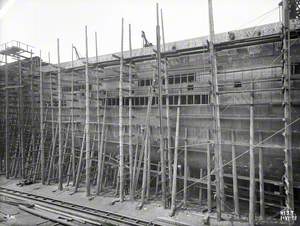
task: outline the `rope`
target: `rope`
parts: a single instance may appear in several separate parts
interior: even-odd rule
[[[300,117],[299,117],[285,127],[282,128],[260,142],[254,145],[253,144],[253,149],[254,149],[265,142],[266,141],[270,139],[276,135],[290,126],[294,124],[299,121],[300,121]],[[233,159],[224,164],[223,163],[222,169],[223,168],[231,163],[232,163],[233,160],[236,160],[240,158],[246,154],[251,150],[249,148],[248,150],[244,152],[237,156]],[[195,182],[186,187],[188,188],[187,189],[192,186],[198,183],[204,182],[204,179],[206,179],[208,175],[207,175],[203,177],[202,177],[199,182]],[[220,170],[221,168],[216,168],[210,172],[210,175]],[[179,190],[176,194],[180,193],[185,190],[183,189],[181,190]]]

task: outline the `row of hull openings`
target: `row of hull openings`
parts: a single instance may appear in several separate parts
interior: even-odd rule
[[[182,74],[172,75],[168,76],[168,83],[169,85],[178,84],[187,84],[188,90],[193,90],[193,84],[196,80],[196,73],[190,73],[188,74]],[[138,85],[139,87],[144,86],[152,86],[153,79],[142,79],[140,80],[138,80]],[[74,92],[83,91],[84,91],[86,87],[85,84],[82,84],[78,85],[74,85],[73,90]],[[61,88],[63,92],[71,92],[72,90],[71,86],[65,86]],[[241,87],[242,85],[240,81],[235,81],[233,85],[236,89],[236,87]],[[165,79],[162,79],[162,84],[165,85]],[[89,88],[89,90],[92,90],[92,86],[90,83]],[[84,96],[84,92],[82,95]]]
[[[196,78],[196,73],[190,73],[188,74],[184,74],[172,75],[168,76],[168,83],[171,84],[190,83],[191,83],[195,82]],[[151,86],[152,84],[152,79],[140,79],[142,80],[138,80],[138,86]],[[73,90],[76,91],[81,91],[86,89],[85,84],[81,84],[79,85],[74,85]],[[71,86],[64,86],[66,87],[62,87],[62,91],[65,92],[70,92],[72,91]],[[165,84],[165,79],[162,79],[162,84]],[[92,90],[92,86],[90,83],[89,88],[91,90]]]
[[[202,79],[198,78],[201,75],[196,75],[196,72],[191,72],[193,73],[189,73],[170,75],[168,77],[168,83],[169,85],[178,84],[188,84],[188,86],[192,86],[193,83],[197,81],[203,80],[203,76]],[[232,79],[236,76],[241,78],[246,77],[246,78],[252,76],[254,72],[251,70],[239,73],[235,72],[227,72],[223,74]],[[152,86],[153,79],[149,78],[144,78],[146,79],[139,79],[136,84],[140,87],[147,86]],[[265,75],[280,73],[281,69],[279,68],[275,70],[271,69],[269,69],[263,70],[255,73],[259,73],[262,75],[267,74]],[[74,85],[73,91],[80,91],[85,90],[85,84],[82,84],[78,85]],[[292,74],[299,74],[300,72],[300,65],[294,65],[292,72]],[[242,85],[241,80],[236,80],[238,81],[234,81],[233,86],[234,88],[241,87]],[[69,86],[65,86],[67,87],[62,87],[62,91],[69,92],[71,92],[71,87]],[[165,78],[162,78],[162,83],[164,86],[165,82]],[[91,83],[89,89],[92,90],[92,86]]]
[[[195,80],[196,74],[194,73],[190,73],[188,74],[184,74],[172,75],[168,76],[168,84],[172,85],[173,84],[187,83],[191,83],[195,82],[196,78]],[[138,86],[151,86],[152,84],[152,79],[143,79],[138,81]],[[162,79],[162,84],[165,84],[165,79]]]
[[[169,95],[168,97],[169,101],[169,105],[177,105],[178,103],[179,98],[180,96],[181,105],[205,105],[210,104],[210,99],[208,94],[198,94],[194,95]],[[148,105],[149,96],[140,96],[138,97],[132,97],[132,105],[135,106],[144,106]],[[107,105],[110,106],[119,106],[119,98],[117,97],[113,97],[111,98],[107,98]],[[123,106],[129,106],[129,101],[130,97],[123,97]],[[158,105],[158,97],[152,97],[152,105]],[[53,106],[57,107],[59,103],[57,99],[53,99]],[[67,100],[62,100],[61,102],[61,106],[63,107],[67,106]],[[167,96],[163,95],[162,100],[162,104],[166,106],[166,97]],[[45,104],[47,106],[52,106],[50,101],[46,101]],[[103,100],[101,102],[103,106],[105,104]],[[74,100],[74,102],[78,102],[78,100]]]
[[[208,94],[199,94],[195,95],[172,95],[168,96],[169,101],[169,105],[177,105],[180,97],[180,104],[183,105],[195,105],[206,104],[210,104],[210,99]],[[148,105],[149,96],[140,96],[138,97],[132,97],[132,105],[135,106],[144,106]],[[107,105],[110,106],[119,106],[119,98],[107,98]],[[124,97],[123,100],[123,105],[128,106],[129,106],[129,97]],[[158,97],[152,97],[152,105],[157,105],[159,100]],[[162,96],[162,104],[166,106],[166,96]]]

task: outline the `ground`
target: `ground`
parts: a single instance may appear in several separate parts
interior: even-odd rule
[[[113,206],[112,203],[116,198],[112,192],[108,193],[104,193],[99,196],[95,196],[93,191],[91,197],[86,197],[83,186],[77,193],[74,193],[74,188],[70,186],[65,185],[63,191],[59,191],[56,184],[50,185],[42,185],[41,183],[37,183],[21,187],[17,186],[19,180],[12,179],[8,181],[4,176],[0,176],[0,186],[6,188],[38,195],[50,198],[85,206],[96,209],[104,210],[117,213],[124,215],[151,221],[159,222],[163,225],[189,225],[193,226],[212,225],[236,225],[244,226],[248,225],[245,218],[242,222],[223,221],[221,224],[216,222],[215,214],[211,214],[208,221],[207,213],[196,210],[181,210],[176,212],[175,216],[169,217],[170,209],[164,209],[159,201],[151,200],[151,202],[145,204],[141,211],[137,208],[140,203],[137,201],[131,201],[127,200],[121,203],[117,201]],[[47,225],[47,221],[38,217],[33,216],[25,212],[19,210],[17,206],[11,206],[0,202],[0,212],[5,214],[9,214],[13,217],[6,221],[4,225],[38,225],[36,224]]]

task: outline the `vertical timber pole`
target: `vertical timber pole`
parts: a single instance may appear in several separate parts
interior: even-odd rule
[[[33,53],[31,49],[30,56],[30,98],[31,96],[30,110],[31,118],[30,116],[31,122],[31,133],[32,145],[32,149],[31,149],[32,151],[34,146],[35,128],[35,120],[34,103],[34,98],[33,81],[33,76],[34,78],[33,71]],[[27,172],[28,172],[28,176],[31,175],[31,169],[28,169]],[[34,160],[34,156],[33,154],[33,158]],[[28,163],[27,166],[29,165]]]
[[[89,80],[88,61],[88,41],[87,26],[85,26],[85,46],[86,50],[85,74],[85,88],[86,94],[85,92],[86,100],[86,146],[86,196],[90,196],[90,166],[91,168],[90,159],[90,127],[89,123],[90,119],[90,111],[89,106],[90,108],[90,103],[89,94],[90,96],[89,87]]]
[[[202,198],[203,194],[202,183],[203,174],[203,170],[204,169],[200,168],[199,177],[199,182],[200,180],[199,187],[199,201],[200,207],[202,204]]]
[[[158,2],[156,5],[157,22],[156,31],[156,38],[157,48],[156,52],[157,58],[157,72],[159,87],[159,117],[160,115],[159,123],[160,127],[159,131],[160,143],[160,151],[161,171],[162,192],[162,198],[163,208],[166,208],[166,181],[165,168],[164,149],[163,128],[162,122],[163,118],[162,107],[162,92],[161,71],[161,57],[160,38],[160,34],[159,15],[159,11]]]
[[[103,139],[101,139],[102,143],[101,148],[102,146],[103,152],[102,165],[100,179],[101,182],[103,181],[103,182],[101,186],[101,189],[106,186],[108,173],[108,169],[105,170],[107,171],[104,171],[105,160],[106,154],[106,148],[107,142],[106,142],[108,127],[105,127],[105,130],[103,134]],[[105,108],[107,107],[107,93],[106,91],[105,101],[104,106],[105,104]],[[106,120],[103,120],[103,125],[105,121]],[[103,179],[103,178],[105,175],[104,182]],[[107,172],[105,174],[104,176],[104,172]],[[105,113],[106,111],[106,109],[104,111]],[[110,167],[109,165],[108,167]],[[101,135],[102,137],[102,134]]]
[[[102,155],[100,152],[100,142],[101,136],[100,131],[101,127],[100,122],[100,104],[99,102],[100,96],[99,77],[97,73],[96,84],[96,101],[97,123],[97,148],[98,152],[97,154],[98,158],[97,165],[97,187],[96,194],[99,195],[100,191],[100,184],[101,182],[99,181],[101,168],[102,167],[101,163],[102,159]],[[95,32],[95,44],[96,58],[96,62],[98,62],[98,45],[97,36],[97,32]],[[104,124],[101,126],[104,127]]]
[[[253,108],[254,97],[253,88],[254,90],[253,81],[251,84],[251,88],[252,92],[250,93],[251,97],[250,104],[250,140],[249,144],[250,164],[250,172],[249,191],[249,224],[254,226],[255,222],[255,206],[256,202],[255,197],[255,165],[254,146],[254,106]]]
[[[98,164],[97,183],[96,194],[99,195],[103,186],[103,179],[102,181],[104,167],[105,157],[105,149],[104,147],[105,141],[104,141],[107,130],[107,129],[105,125],[106,116],[107,100],[107,92],[105,95],[104,102],[104,106],[101,131],[100,133],[100,106],[99,102],[100,94],[99,80],[99,76],[97,76],[97,108],[98,138]],[[97,33],[95,33],[96,49],[96,57],[98,63],[99,61],[98,56]]]
[[[25,158],[24,151],[24,114],[23,98],[23,94],[22,71],[22,63],[20,59],[20,57],[18,57],[18,61],[19,77],[19,117],[19,137],[20,141],[19,145],[21,157],[21,176],[24,180],[25,176],[24,163]]]
[[[8,116],[9,112],[8,97],[8,67],[7,56],[5,53],[5,168],[6,178],[9,179],[10,173],[9,175],[10,169],[10,156],[9,145],[9,125]],[[6,49],[6,44],[5,47]]]
[[[97,90],[96,94],[97,100],[97,141],[98,157],[97,168],[98,166],[97,177],[97,185],[96,194],[99,195],[101,189],[101,185],[102,181],[100,181],[101,170],[102,166],[102,160],[101,145],[102,140],[101,138],[102,134],[102,133],[100,134],[101,125],[100,124],[100,104],[99,102],[100,96],[99,77],[97,74],[97,82],[96,80]],[[96,58],[96,62],[98,62],[98,47],[97,38],[97,34],[95,31],[95,40]],[[102,128],[104,128],[104,124],[102,124]],[[101,142],[100,143],[100,138],[101,140]]]
[[[165,107],[166,109],[166,113],[167,133],[167,140],[168,166],[168,171],[169,187],[169,191],[171,191],[172,183],[171,184],[172,178],[172,158],[171,143],[171,139],[170,120],[169,106],[168,89],[168,71],[167,73],[168,65],[167,59],[166,57],[164,58],[165,62],[164,74],[165,84],[165,91],[166,103]],[[165,52],[166,51],[165,46],[164,24],[163,21],[163,13],[161,8],[161,18],[162,34],[163,48],[163,52]]]
[[[119,153],[119,158],[120,156],[119,165],[120,170],[119,168],[120,174],[119,172],[120,180],[120,186],[119,190],[120,202],[123,202],[124,198],[124,159],[123,140],[123,49],[124,29],[124,20],[122,17],[121,32],[121,47],[120,66],[120,71],[119,90]]]
[[[103,179],[103,174],[105,159],[105,144],[106,146],[105,138],[107,135],[107,129],[108,129],[105,125],[106,117],[107,99],[107,92],[105,95],[104,102],[104,106],[102,123],[101,132],[101,139],[98,156],[98,166],[97,183],[97,187],[96,194],[99,195],[103,187],[103,182],[102,177]],[[99,124],[100,126],[100,121]],[[99,132],[98,133],[99,135]]]
[[[160,162],[158,162],[157,167],[157,171],[156,182],[155,195],[157,196],[158,195],[159,183],[159,178],[160,166]]]
[[[187,179],[188,175],[186,174],[188,174],[187,170],[188,172],[188,154],[187,147],[188,143],[187,139],[188,135],[188,130],[189,129],[185,128],[185,132],[184,149],[184,191],[183,204],[185,208],[187,204]]]
[[[291,74],[290,65],[290,35],[289,4],[289,0],[283,0],[283,10],[282,14],[283,18],[283,58],[284,64],[283,71],[284,105],[284,119],[285,127],[284,136],[285,150],[284,148],[285,156],[285,162],[284,160],[285,172],[284,176],[285,182],[286,206],[286,207],[294,211],[294,203],[293,180],[293,176],[292,157],[291,134],[291,128],[289,125],[291,121],[291,114],[290,91],[290,72]]]
[[[71,74],[71,96],[72,94],[71,103],[71,145],[72,163],[72,173],[73,187],[75,184],[76,179],[75,158],[75,140],[74,115],[74,73],[73,69],[74,65],[74,47],[72,43],[72,60],[71,65],[72,69]]]
[[[144,157],[143,172],[142,183],[141,200],[141,204],[139,207],[140,209],[144,205],[145,193],[146,183],[146,179],[147,173],[146,175],[147,167],[147,160],[148,156],[147,152],[148,148],[149,126],[150,121],[151,107],[153,95],[153,91],[152,88],[154,87],[149,87],[149,99],[147,105],[146,121],[145,130],[145,139],[142,146],[143,155],[140,156],[140,160]],[[140,172],[140,168],[141,160],[140,162],[139,160],[138,173]],[[138,174],[135,182],[136,184],[138,181]]]
[[[233,187],[233,191],[234,207],[234,211],[237,216],[241,215],[240,214],[239,207],[239,197],[238,186],[237,169],[236,156],[235,139],[236,141],[235,135],[235,131],[231,131],[231,137],[232,155],[232,169]]]
[[[54,155],[55,149],[56,136],[57,132],[57,126],[55,130],[54,114],[54,110],[53,93],[52,74],[50,71],[49,75],[50,85],[49,83],[50,94],[50,98],[51,116],[51,126],[52,144],[52,149],[50,153],[49,151],[48,165],[49,167],[47,168],[48,172],[47,179],[46,183],[49,184],[51,179],[51,175],[53,164]],[[48,52],[48,59],[49,65],[51,61],[50,52]]]
[[[174,154],[173,171],[172,189],[171,198],[171,212],[170,216],[174,216],[176,208],[176,203],[177,185],[177,175],[178,157],[178,150],[179,136],[179,132],[180,114],[180,109],[181,99],[179,94],[178,102],[176,119],[176,123],[175,140]]]
[[[129,132],[129,173],[130,179],[129,192],[130,200],[133,200],[134,198],[133,187],[133,155],[132,136],[132,59],[131,61],[132,56],[132,52],[131,35],[131,24],[129,24],[129,52],[130,56],[129,69],[129,110],[128,114],[129,120]]]
[[[58,169],[59,174],[58,183],[58,190],[63,190],[62,177],[62,112],[61,108],[62,104],[62,97],[61,78],[60,57],[60,50],[59,39],[57,39],[57,45],[58,63],[58,72],[57,76],[58,84],[58,124],[58,136],[59,150]]]
[[[259,147],[259,175],[260,193],[260,217],[263,221],[265,218],[265,212],[264,195],[264,177],[263,160],[263,148],[261,147]],[[259,133],[259,143],[261,146],[262,142],[262,135],[263,134]]]
[[[49,78],[50,82],[49,86],[50,92],[50,98],[51,116],[51,129],[52,141],[52,145],[54,146],[55,139],[56,137],[55,133],[54,116],[54,112],[53,95],[52,78],[52,74],[50,71]],[[51,175],[51,171],[50,173],[52,166],[50,165],[51,163],[51,162],[50,158],[54,158],[53,157],[53,153],[48,153],[52,156],[49,156],[49,168],[47,169],[48,171],[48,175]],[[49,65],[51,61],[50,52],[48,52],[48,59]],[[54,147],[52,147],[53,151],[55,149],[53,149]],[[50,180],[46,182],[48,183]]]
[[[44,158],[44,129],[43,131],[44,118],[43,120],[44,115],[43,96],[43,80],[42,65],[41,50],[40,53],[40,60],[39,65],[40,83],[40,150],[41,168],[41,178],[42,184],[45,184],[44,171],[45,173],[44,167],[45,163]]]
[[[149,149],[148,151],[149,134],[149,127],[148,120],[149,122],[148,115],[147,119],[146,132],[144,148],[144,155],[143,172],[142,183],[141,200],[141,206],[139,208],[141,209],[144,204],[145,200],[145,195],[147,183],[147,170],[149,170],[148,167],[148,155]],[[150,103],[150,98],[149,101]]]
[[[210,145],[210,141],[209,128],[207,131],[207,138],[208,142],[207,147],[207,205],[208,211],[210,214],[212,206],[211,193],[211,160]]]
[[[150,195],[150,191],[151,175],[151,128],[149,125],[149,130],[148,141],[147,146],[148,144],[147,153],[147,178],[146,195],[146,200],[149,201]]]
[[[213,89],[213,95],[212,93],[214,104],[213,102],[214,120],[214,124],[215,124],[214,128],[215,142],[214,147],[215,151],[215,163],[216,185],[216,193],[217,215],[217,220],[220,221],[221,219],[221,211],[223,210],[224,202],[224,190],[223,171],[223,167],[221,151],[221,132],[220,121],[219,102],[218,91],[217,70],[217,66],[214,45],[215,39],[214,28],[213,13],[212,4],[212,0],[208,0],[209,14],[209,24],[210,36],[209,34],[210,42],[209,49],[210,55],[211,65]]]

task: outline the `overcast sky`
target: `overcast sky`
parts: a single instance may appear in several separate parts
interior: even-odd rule
[[[34,46],[36,54],[41,48],[45,61],[47,57],[47,52],[50,51],[52,61],[56,64],[56,39],[61,38],[61,55],[62,61],[71,61],[71,46],[72,42],[78,49],[80,54],[84,57],[84,26],[88,25],[89,37],[89,56],[95,56],[94,33],[97,30],[98,38],[99,54],[118,52],[120,47],[121,17],[125,18],[125,50],[128,49],[128,22],[132,27],[132,44],[134,49],[142,47],[141,30],[144,30],[149,41],[155,43],[156,9],[155,3],[158,2],[163,10],[166,42],[192,38],[208,35],[208,13],[207,0],[86,0],[0,0],[0,44],[12,40],[18,40]],[[279,20],[278,4],[279,0],[213,0],[215,27],[216,33],[275,22]]]

